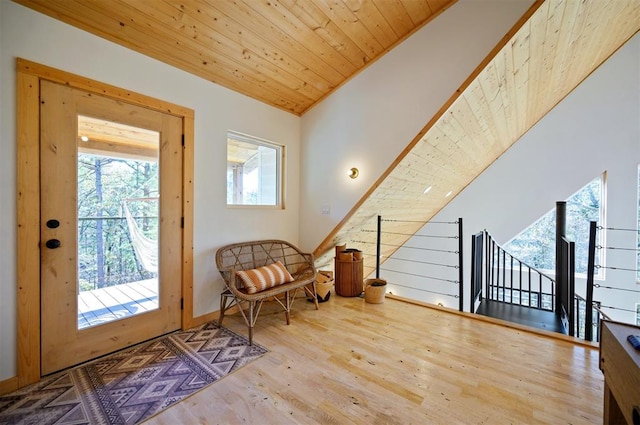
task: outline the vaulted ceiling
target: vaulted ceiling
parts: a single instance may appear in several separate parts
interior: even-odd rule
[[[448,8],[454,0],[51,0],[13,0],[28,7],[266,103],[300,115],[338,88],[359,71]],[[386,231],[394,235],[383,255],[387,257],[439,211],[622,45],[640,29],[640,0],[537,0],[531,8],[434,116],[424,116],[425,126],[358,202],[315,251],[319,267],[331,264],[334,245],[354,241],[373,242],[374,233],[363,233],[361,229],[374,228],[376,215],[409,221],[385,224]],[[365,259],[365,275],[374,269],[375,258],[368,255]]]
[[[104,38],[271,105],[300,115],[340,86],[351,77],[443,11],[457,0],[171,0],[14,0],[21,4]]]

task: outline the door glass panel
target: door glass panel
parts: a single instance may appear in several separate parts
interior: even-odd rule
[[[159,165],[159,132],[99,119],[78,115],[77,155],[78,265],[78,330],[158,309],[158,293]]]

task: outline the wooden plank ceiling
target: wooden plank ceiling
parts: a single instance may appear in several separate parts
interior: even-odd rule
[[[387,258],[427,222],[590,74],[640,29],[640,0],[595,1],[547,0],[535,4],[524,19],[504,41],[450,99],[315,251],[319,267],[332,267],[333,246],[346,243],[349,247],[371,252],[375,242],[375,232],[365,232],[376,228],[376,216],[398,220],[411,220],[415,222],[384,223],[386,245],[382,250],[383,259]],[[365,276],[375,270],[375,255],[365,256]]]
[[[174,0],[13,0],[18,3],[104,38],[266,103],[299,115],[336,89],[352,76],[453,4],[456,0]]]
[[[102,119],[79,115],[77,141],[78,152],[97,155],[107,155],[119,158],[153,161],[157,161],[159,156],[160,134],[156,131],[137,127]]]

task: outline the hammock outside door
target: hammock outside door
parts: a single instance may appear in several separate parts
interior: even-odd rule
[[[129,203],[134,202],[158,202],[158,198],[130,198],[123,201],[123,209],[126,220],[130,238],[137,258],[141,265],[147,272],[154,273],[158,273],[158,239],[147,236],[134,217],[129,207]]]

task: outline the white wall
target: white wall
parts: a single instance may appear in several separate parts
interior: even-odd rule
[[[301,229],[300,242],[303,249],[314,250],[335,227],[392,162],[434,115],[530,6],[531,0],[488,0],[484,1],[460,0],[448,10],[409,38],[302,117],[302,169],[300,219]],[[353,166],[360,168],[360,176],[355,180],[348,179],[346,172]],[[322,204],[330,205],[330,214],[322,215]]]
[[[195,162],[194,315],[198,315],[217,310],[222,283],[215,268],[213,256],[217,248],[226,243],[251,239],[277,237],[298,243],[299,190],[300,118],[258,102],[49,18],[9,1],[0,0],[0,215],[4,220],[0,233],[0,381],[16,375],[16,211],[15,58],[19,57],[195,109]],[[226,209],[226,132],[230,129],[267,139],[287,147],[286,197],[286,210],[240,209]]]
[[[465,227],[464,245],[465,310],[469,309],[469,295],[471,235],[487,228],[499,244],[505,243],[555,206],[555,202],[564,200],[603,172],[607,170],[606,201],[607,227],[637,229],[638,209],[638,166],[640,162],[640,35],[636,35],[557,106],[490,167],[434,217],[432,221],[450,221],[462,216]],[[594,289],[594,299],[603,301],[607,305],[633,310],[640,301],[640,293],[635,292]],[[390,286],[390,290],[397,294],[433,303],[443,302],[448,307],[457,308],[457,299]],[[633,272],[606,270],[606,285],[640,291]],[[608,250],[606,264],[610,266],[635,269],[635,252]],[[606,233],[606,246],[632,248],[636,246],[636,232],[610,232]],[[633,313],[606,309],[606,313],[618,320],[634,323]],[[577,292],[584,294],[584,279],[576,282]],[[432,233],[433,225],[427,225],[418,233],[428,234]],[[410,245],[420,244],[417,237],[406,243]],[[451,289],[451,285],[443,284],[439,288]]]

